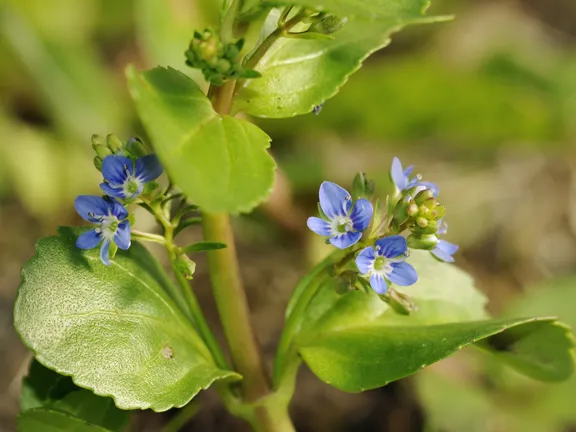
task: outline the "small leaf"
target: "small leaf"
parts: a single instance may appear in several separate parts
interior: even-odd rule
[[[124,430],[129,420],[129,412],[116,408],[112,399],[98,396],[88,390],[77,387],[70,377],[61,375],[43,366],[34,359],[30,365],[28,376],[23,381],[20,406],[21,412],[36,408],[46,408],[63,412],[76,418],[105,428],[109,430],[118,432]]]
[[[69,432],[109,432],[109,430],[96,425],[91,424],[62,412],[54,410],[41,408],[36,408],[20,414],[18,417],[18,432],[60,432],[64,431]]]
[[[185,194],[198,205],[208,212],[248,212],[265,199],[271,191],[274,180],[275,163],[266,150],[269,146],[270,138],[254,124],[228,116],[220,116],[213,110],[210,102],[195,83],[185,75],[173,69],[157,68],[141,73],[130,67],[127,71],[128,82],[132,96],[145,126],[152,138],[155,149],[164,167]]]
[[[442,17],[424,18],[419,11],[409,18],[401,19],[389,19],[377,23],[358,21],[353,21],[345,25],[343,29],[334,34],[334,40],[309,40],[289,38],[283,38],[276,42],[261,60],[256,68],[262,75],[261,79],[245,82],[238,93],[233,106],[234,111],[243,111],[258,117],[283,118],[310,113],[316,107],[335,95],[348,79],[350,75],[359,69],[363,61],[374,52],[389,45],[391,33],[400,30],[403,25],[438,21],[446,19]]]
[[[217,250],[222,249],[227,247],[226,243],[217,242],[204,241],[191,244],[182,248],[182,252],[187,253],[199,252],[213,250]]]
[[[18,290],[14,314],[15,326],[26,346],[32,350],[39,362],[63,375],[70,375],[78,386],[93,390],[97,395],[112,396],[120,409],[151,409],[161,411],[185,405],[201,390],[207,388],[215,380],[238,377],[237,373],[218,369],[214,364],[211,354],[192,325],[168,295],[166,285],[170,281],[144,247],[135,241],[128,251],[119,251],[110,268],[101,263],[97,249],[82,251],[75,247],[76,234],[71,228],[62,228],[59,236],[42,239],[37,246],[37,255],[24,266],[22,282]],[[164,355],[169,349],[171,356]]]

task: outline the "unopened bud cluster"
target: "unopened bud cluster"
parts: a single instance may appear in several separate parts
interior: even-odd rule
[[[139,138],[130,138],[127,142],[123,143],[116,135],[112,134],[107,135],[106,138],[96,134],[91,137],[92,147],[96,154],[94,158],[94,165],[100,172],[102,169],[102,164],[104,159],[108,156],[118,154],[135,159],[136,159],[150,153]]]
[[[188,49],[185,53],[187,66],[201,70],[206,80],[210,83],[217,86],[223,85],[228,79],[251,78],[257,78],[261,76],[260,73],[254,70],[244,68],[239,61],[240,55],[245,40],[241,39],[234,43],[224,44],[212,29],[207,29],[201,32],[195,32]]]
[[[409,247],[416,249],[424,249],[429,250],[434,249],[438,241],[437,234],[442,225],[442,219],[445,214],[445,208],[434,196],[432,190],[418,186],[405,190],[394,211],[394,223],[400,230],[407,229],[411,232],[407,239]]]

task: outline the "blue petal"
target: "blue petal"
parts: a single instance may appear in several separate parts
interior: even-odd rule
[[[100,187],[105,194],[111,197],[119,198],[123,199],[127,198],[123,188],[121,187],[113,187],[109,184],[105,182],[104,182],[100,184]]]
[[[373,263],[375,258],[374,248],[370,246],[365,248],[360,252],[356,258],[356,264],[361,274],[367,274],[372,268]]]
[[[110,244],[110,240],[106,239],[102,244],[100,251],[100,256],[101,260],[104,264],[108,266],[110,265],[109,252]]]
[[[363,234],[359,232],[347,232],[347,233],[332,237],[329,240],[331,244],[340,249],[344,249],[348,247],[353,245],[359,241]]]
[[[307,224],[308,228],[317,234],[327,237],[331,235],[331,228],[330,224],[326,221],[320,218],[316,217],[311,217],[307,219]]]
[[[101,242],[101,234],[92,229],[82,234],[77,238],[76,243],[76,247],[87,250],[94,248]]]
[[[438,186],[434,183],[430,182],[421,181],[417,184],[423,186],[431,190],[433,194],[434,197],[437,197],[439,192],[439,190]]]
[[[98,196],[84,195],[79,195],[75,200],[75,208],[79,215],[85,220],[92,223],[98,223],[99,221],[98,216],[108,216],[108,204],[102,197]]]
[[[114,241],[119,248],[123,250],[127,250],[131,245],[130,230],[130,225],[128,221],[124,221],[119,224],[116,232],[114,236]]]
[[[396,186],[399,190],[405,189],[407,185],[407,177],[404,172],[402,165],[400,161],[397,157],[394,157],[390,173],[393,181]]]
[[[412,173],[414,168],[414,165],[411,165],[404,170],[404,175],[406,179],[408,179]]]
[[[365,230],[368,226],[372,218],[373,210],[373,206],[371,202],[366,199],[359,199],[355,204],[350,217],[352,221],[354,230],[361,232]]]
[[[454,262],[455,260],[452,255],[458,250],[459,246],[451,243],[444,240],[440,240],[437,244],[436,248],[431,251],[432,254],[440,260],[446,262]]]
[[[109,196],[106,200],[109,207],[109,210],[112,215],[117,217],[119,220],[123,220],[127,218],[129,214],[128,210],[120,203],[114,198],[110,197]]]
[[[447,232],[448,227],[446,223],[444,223],[443,219],[439,219],[441,220],[438,220],[438,225],[437,234],[441,235],[442,234],[446,234]]]
[[[124,156],[116,155],[111,155],[104,158],[102,165],[102,172],[104,179],[105,179],[112,183],[119,184],[123,184],[127,178],[127,174],[131,174],[133,171],[133,163],[131,159]]]
[[[399,235],[392,235],[394,236],[385,237],[380,239],[376,241],[375,246],[379,247],[377,254],[384,257],[389,258],[394,258],[403,255],[407,250],[407,244],[406,240],[403,236]]]
[[[417,273],[413,266],[405,262],[398,263],[390,263],[392,270],[387,276],[388,280],[394,284],[401,286],[408,286],[413,284],[417,281],[418,277]]]
[[[337,216],[344,216],[348,215],[352,203],[350,194],[346,190],[334,183],[325,181],[321,185],[319,193],[320,206],[328,218],[333,219]]]
[[[136,161],[136,167],[135,176],[145,183],[149,182],[157,178],[162,174],[163,170],[159,160],[155,154],[151,154],[138,158]]]
[[[374,291],[381,295],[386,293],[388,289],[388,285],[386,281],[382,275],[375,273],[371,275],[370,280],[370,284]]]

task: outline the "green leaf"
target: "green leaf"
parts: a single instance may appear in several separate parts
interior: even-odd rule
[[[26,346],[32,350],[39,362],[63,375],[70,375],[77,385],[93,390],[97,395],[112,396],[120,409],[151,409],[161,411],[185,405],[202,389],[207,388],[215,380],[238,377],[237,373],[218,369],[214,364],[211,354],[191,324],[166,293],[167,277],[142,245],[134,242],[128,251],[119,251],[111,266],[107,267],[100,262],[98,249],[82,251],[75,247],[76,234],[72,229],[62,228],[58,236],[42,239],[37,246],[37,255],[24,266],[22,282],[18,290],[14,314],[15,326]]]
[[[375,23],[359,21],[353,21],[347,24],[339,31],[333,35],[334,40],[308,40],[289,38],[283,38],[276,42],[261,60],[255,69],[262,74],[262,78],[244,83],[235,100],[233,110],[246,112],[259,117],[282,118],[309,113],[317,106],[334,96],[345,83],[350,75],[359,69],[363,61],[371,54],[389,44],[391,34],[401,29],[403,25],[445,20],[445,17],[422,17],[419,11],[410,16],[400,19],[389,18],[381,22]]]
[[[88,390],[77,387],[70,377],[61,375],[43,366],[34,359],[30,365],[28,376],[23,381],[20,405],[21,412],[36,408],[47,408],[60,411],[95,425],[100,426],[112,431],[123,431],[127,425],[129,418],[129,412],[116,408],[112,399],[98,396]]]
[[[318,284],[312,283],[295,293],[297,297],[291,305],[286,327],[289,334],[282,337],[291,340],[295,351],[288,350],[285,342],[276,363],[275,380],[281,380],[295,358],[294,351],[298,352],[313,371],[324,381],[344,390],[357,391],[378,387],[411,374],[423,367],[450,355],[465,346],[505,331],[511,332],[504,338],[500,336],[489,343],[491,349],[520,371],[540,379],[564,379],[572,373],[573,365],[571,357],[572,343],[566,329],[551,318],[487,321],[484,309],[485,297],[473,288],[472,278],[454,266],[436,261],[427,252],[413,251],[409,260],[419,273],[419,280],[415,285],[400,289],[413,300],[417,310],[408,316],[397,313],[372,291],[354,291],[340,296],[336,292],[334,279],[326,278]],[[542,355],[534,349],[534,342],[553,334],[557,348]],[[508,350],[514,344],[515,350]]]
[[[338,329],[298,343],[299,351],[306,363],[320,379],[344,391],[357,392],[386,385],[390,382],[410,375],[422,368],[451,355],[466,346],[521,325],[538,323],[549,328],[554,327],[556,320],[548,318],[540,318],[538,322],[533,319],[497,320],[424,326],[392,326],[381,324],[353,327],[342,330]],[[555,360],[561,366],[554,374],[564,380],[572,373],[571,356],[566,344],[562,344],[562,356]],[[523,330],[523,334],[530,334],[529,330]]]
[[[395,20],[399,22],[405,20],[421,15],[430,5],[430,0],[372,0],[368,2],[364,0],[293,0],[287,1],[269,0],[265,0],[265,3],[276,4],[292,4],[309,7],[319,11],[324,11],[331,12],[340,16],[357,17],[365,20],[384,21]]]
[[[217,250],[222,249],[228,246],[224,243],[218,242],[202,241],[195,243],[191,244],[182,248],[183,253],[203,252],[201,251]]]
[[[194,82],[183,74],[173,69],[157,68],[139,74],[131,66],[127,71],[129,86],[142,120],[152,138],[157,153],[167,171],[175,182],[189,198],[205,210],[211,212],[248,212],[265,199],[270,193],[274,180],[275,163],[266,150],[269,146],[270,138],[262,131],[251,123],[228,116],[220,116],[213,110],[210,102]]]
[[[109,432],[108,430],[99,426],[91,424],[62,412],[43,408],[36,408],[23,413],[18,416],[18,432],[60,432],[64,431],[69,432]]]

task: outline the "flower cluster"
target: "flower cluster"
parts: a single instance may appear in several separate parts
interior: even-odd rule
[[[373,210],[380,208],[379,200],[374,199],[374,188],[372,182],[368,182],[362,173],[358,175],[354,183],[354,198],[343,188],[331,182],[322,182],[319,193],[319,209],[320,217],[309,217],[307,224],[312,231],[327,238],[327,242],[341,249],[349,248],[357,244],[365,247],[355,247],[353,252],[357,252],[355,262],[361,278],[368,281],[373,290],[381,295],[386,294],[391,284],[406,286],[414,284],[418,278],[415,268],[405,260],[409,257],[409,249],[420,249],[429,250],[434,257],[444,262],[454,262],[453,255],[459,247],[444,240],[440,240],[439,236],[446,233],[448,227],[444,221],[445,208],[436,200],[440,189],[433,183],[423,181],[421,175],[412,176],[413,166],[404,169],[399,159],[394,158],[390,172],[391,179],[394,185],[394,193],[386,197],[387,214],[381,215]]]
[[[100,186],[106,196],[79,195],[75,201],[75,209],[84,220],[93,224],[94,228],[80,235],[77,240],[76,246],[81,249],[91,249],[101,245],[100,252],[100,258],[105,265],[110,265],[110,255],[114,255],[116,248],[125,250],[130,247],[131,241],[129,214],[126,205],[136,200],[141,194],[150,192],[158,185],[153,181],[161,175],[163,170],[157,157],[153,154],[147,154],[145,147],[139,139],[133,138],[124,144],[113,135],[109,135],[105,140],[97,135],[92,138],[94,149],[97,155],[94,161],[97,168],[102,172],[103,180]]]

